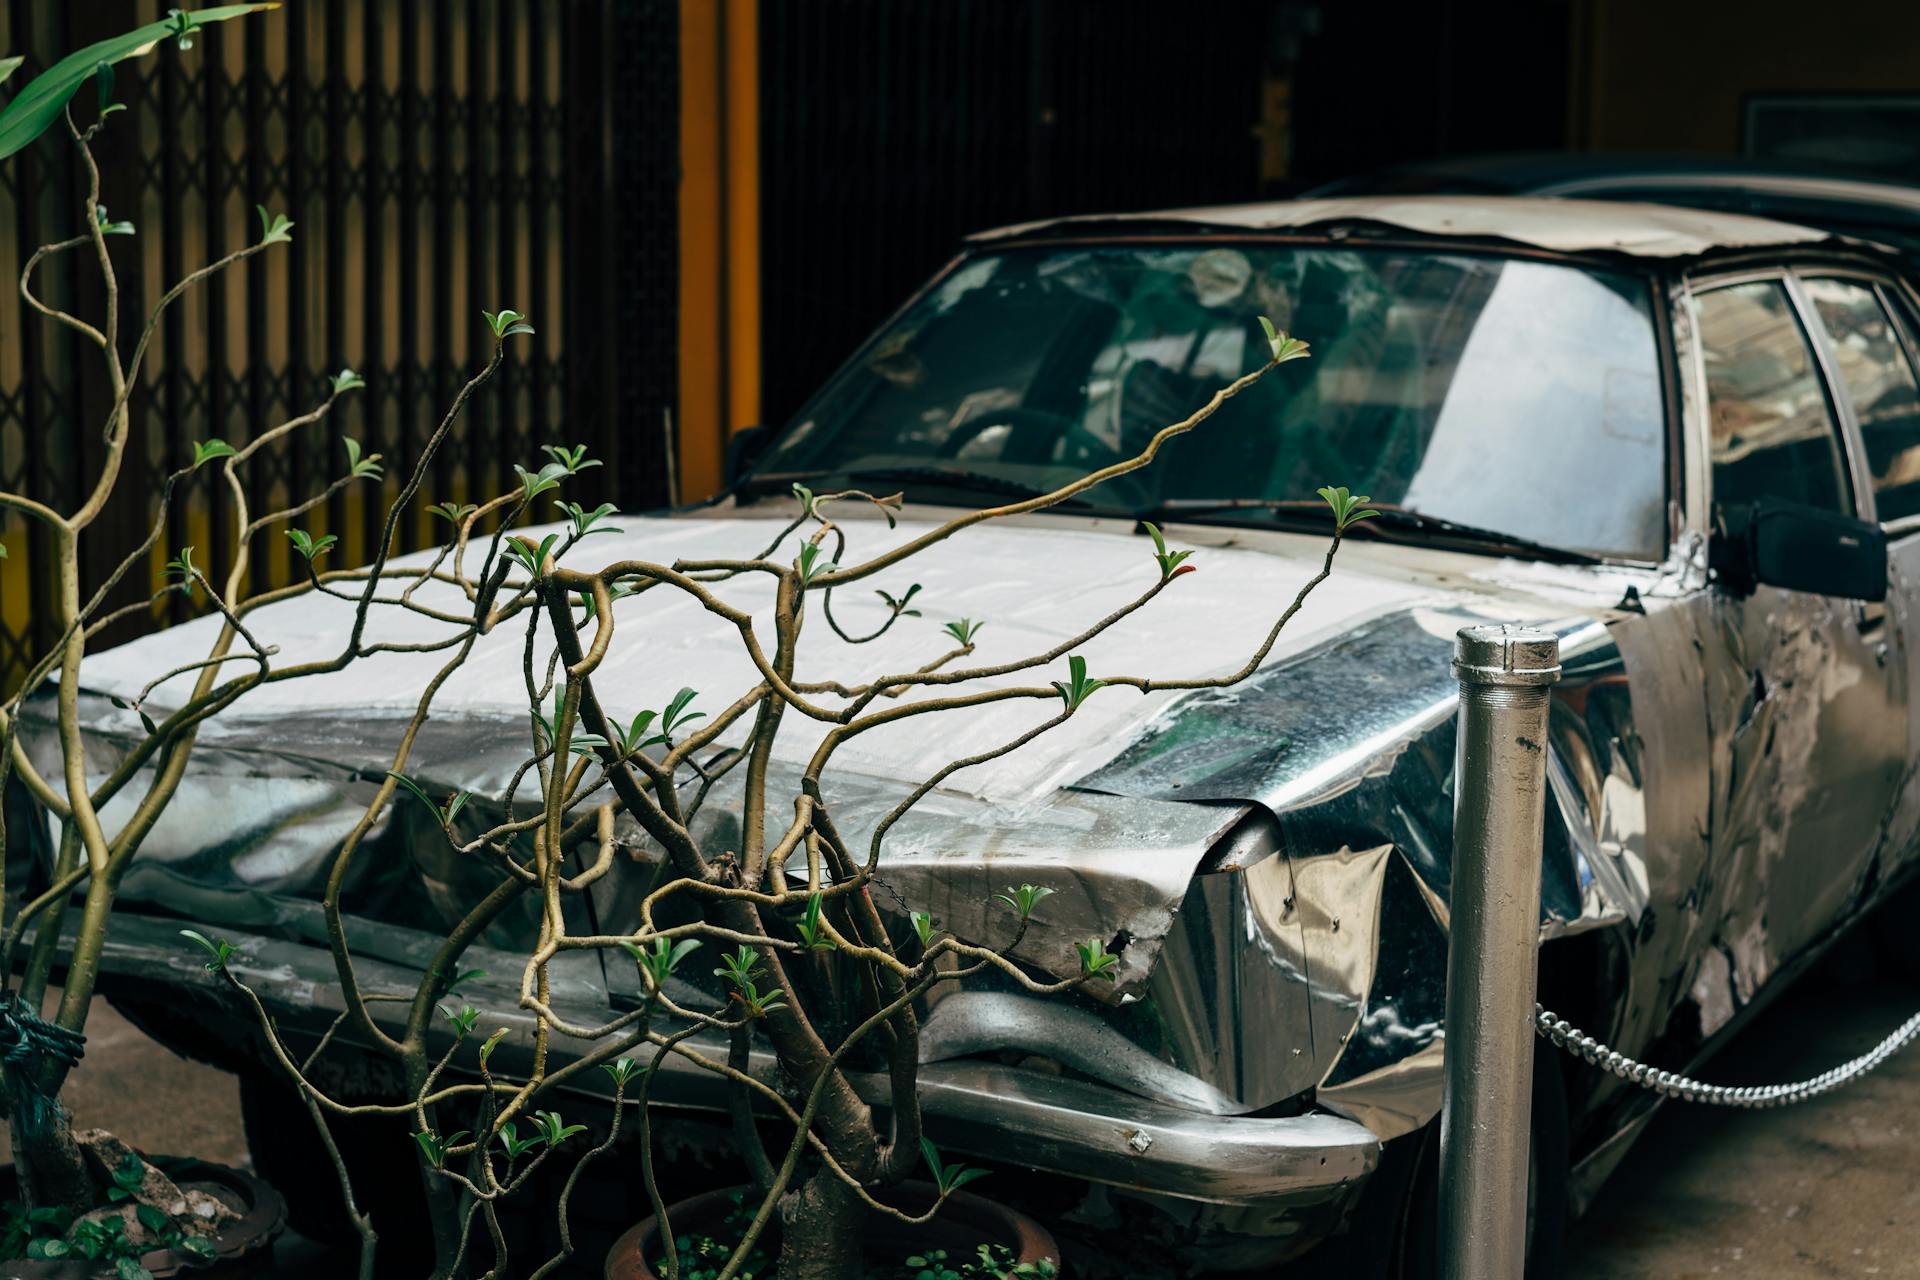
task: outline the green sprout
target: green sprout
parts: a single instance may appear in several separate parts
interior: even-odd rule
[[[462,1039],[471,1034],[479,1016],[479,1011],[470,1005],[464,1003],[458,1012],[451,1012],[444,1006],[437,1006],[438,1010],[453,1026],[456,1038]]]
[[[219,439],[215,438],[196,444],[194,460],[192,465],[195,470],[207,462],[218,458],[235,456],[239,450]]]
[[[573,526],[573,537],[576,542],[594,533],[621,533],[621,529],[610,527],[596,527],[598,522],[617,510],[613,503],[603,503],[594,511],[588,512],[580,505],[568,502],[559,502],[558,507],[567,514]]]
[[[468,1131],[462,1130],[443,1138],[429,1130],[413,1133],[413,1137],[432,1168],[443,1169],[448,1151],[468,1135]]]
[[[419,784],[397,771],[387,770],[386,775],[413,795],[433,813],[437,824],[444,830],[449,830],[458,815],[470,798],[470,792],[458,791],[451,795],[444,808],[435,802]],[[453,986],[466,977],[471,977],[483,971],[471,971],[456,978],[446,989],[451,993]]]
[[[924,1159],[940,1193],[944,1196],[960,1189],[969,1183],[987,1175],[989,1170],[969,1167],[958,1163],[948,1164],[943,1162],[935,1145],[923,1136],[920,1143]]]
[[[1155,559],[1159,566],[1163,581],[1169,580],[1178,573],[1193,571],[1193,566],[1186,566],[1183,570],[1182,565],[1193,553],[1189,551],[1169,551],[1161,530],[1153,522],[1142,522],[1143,526],[1149,534],[1155,546]]]
[[[796,928],[806,950],[833,950],[837,945],[821,920],[822,906],[822,896],[817,892],[809,897],[805,913]]]
[[[214,940],[195,930],[179,930],[181,936],[186,937],[209,954],[210,958],[204,966],[209,973],[218,973],[224,971],[235,954],[235,949],[224,939]]]
[[[513,469],[519,477],[526,501],[530,502],[541,494],[559,487],[561,477],[571,474],[565,464],[558,462],[549,462],[541,467],[538,472],[529,472],[518,464],[514,464]]]
[[[650,948],[644,949],[630,941],[622,941],[620,945],[632,956],[655,990],[661,989],[668,978],[688,955],[702,946],[701,940],[694,938],[682,939],[676,942],[663,937],[653,939]]]
[[[1328,504],[1334,513],[1337,531],[1343,532],[1353,524],[1361,520],[1379,514],[1376,510],[1364,509],[1370,498],[1365,495],[1350,495],[1346,486],[1332,487],[1323,486],[1316,491]]]
[[[1076,710],[1091,694],[1104,686],[1104,681],[1088,677],[1086,673],[1086,663],[1084,657],[1076,654],[1069,657],[1069,681],[1052,683],[1064,699],[1068,711]]]
[[[809,542],[802,546],[799,553],[797,564],[800,579],[803,585],[809,584],[816,575],[822,572],[830,572],[841,567],[836,563],[823,560],[823,554],[819,545]]]
[[[588,445],[580,444],[570,449],[564,446],[548,445],[541,446],[542,451],[548,455],[554,463],[564,468],[565,473],[571,475],[589,468],[601,466],[601,461],[587,458]]]
[[[350,390],[362,389],[367,385],[363,376],[349,368],[343,368],[340,372],[331,376],[329,382],[333,394],[338,395]]]
[[[256,208],[262,227],[262,244],[291,242],[291,229],[295,223],[284,214],[270,214],[264,205],[257,204]]]
[[[531,335],[535,332],[532,326],[526,322],[528,317],[524,314],[511,309],[503,309],[497,313],[482,309],[482,314],[497,340],[502,340],[506,337],[521,334]]]
[[[995,895],[995,900],[1004,902],[1017,913],[1023,922],[1030,917],[1033,909],[1040,901],[1054,893],[1053,889],[1027,884],[1016,887],[1009,887],[1008,893]]]
[[[1102,979],[1110,983],[1114,981],[1119,959],[1118,955],[1107,952],[1104,943],[1096,937],[1074,944],[1080,958],[1082,973],[1089,978]]]
[[[984,626],[985,622],[976,622],[968,618],[963,618],[944,624],[943,630],[963,646],[972,647],[974,638]]]
[[[348,455],[350,477],[379,479],[384,471],[380,462],[381,455],[377,453],[367,455],[363,460],[361,446],[357,440],[345,437],[342,441]]]
[[[290,529],[284,532],[299,554],[310,563],[316,556],[326,553],[338,542],[337,535],[325,534],[316,539],[304,530]]]
[[[559,533],[547,534],[537,547],[527,538],[517,535],[508,537],[504,544],[504,553],[527,571],[530,577],[539,578],[544,572],[543,566],[560,538]]]
[[[1278,330],[1266,316],[1260,316],[1259,320],[1270,348],[1273,365],[1308,357],[1310,344],[1289,336],[1283,331]]]
[[[881,598],[895,617],[922,617],[921,611],[907,607],[921,588],[921,584],[913,583],[903,595],[897,598],[882,589],[875,592]]]
[[[587,1131],[585,1125],[565,1125],[559,1113],[548,1111],[537,1111],[534,1117],[534,1123],[540,1139],[550,1148],[556,1148],[570,1136]]]

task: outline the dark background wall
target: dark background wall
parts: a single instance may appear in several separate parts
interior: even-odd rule
[[[976,0],[914,4],[888,0],[766,0],[759,8],[763,419],[781,423],[905,294],[949,256],[965,233],[1008,222],[1059,214],[1245,201],[1278,194],[1362,168],[1465,151],[1559,147],[1568,108],[1569,0],[1390,0],[1302,3],[1291,0],[1189,0],[1185,3]]]

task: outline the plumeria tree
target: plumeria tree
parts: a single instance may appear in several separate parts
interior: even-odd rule
[[[334,374],[305,411],[281,423],[258,423],[245,443],[200,440],[160,480],[146,534],[133,548],[113,546],[97,521],[128,481],[129,462],[145,452],[130,405],[161,318],[185,296],[241,263],[286,246],[296,231],[288,217],[260,209],[258,234],[245,247],[198,267],[165,289],[145,317],[127,315],[108,240],[138,234],[135,224],[108,215],[93,147],[101,131],[115,126],[114,65],[162,46],[186,51],[203,25],[279,6],[247,3],[182,14],[75,52],[27,84],[0,111],[0,163],[51,130],[75,149],[86,184],[69,236],[35,248],[24,262],[18,288],[30,308],[95,354],[110,405],[100,424],[98,464],[75,506],[44,493],[0,491],[0,509],[38,528],[49,551],[30,567],[33,607],[53,612],[58,639],[29,663],[18,691],[0,703],[0,786],[21,786],[50,817],[55,835],[50,881],[29,891],[0,931],[0,973],[9,984],[0,1000],[1,1092],[30,1223],[6,1223],[9,1241],[41,1258],[72,1252],[66,1228],[101,1203],[137,1200],[145,1173],[135,1167],[106,1175],[84,1153],[60,1091],[84,1052],[85,1031],[119,887],[179,789],[202,728],[253,688],[337,671],[382,647],[369,625],[380,610],[407,607],[407,593],[432,572],[397,573],[388,565],[399,522],[470,398],[495,375],[509,337],[529,331],[525,317],[510,310],[489,317],[496,342],[426,442],[387,515],[371,565],[345,571],[324,568],[337,538],[299,527],[306,516],[345,488],[381,482],[385,462],[347,439],[333,479],[280,510],[253,510],[246,474],[301,434],[323,430],[337,407],[364,384],[351,370]],[[210,646],[153,675],[140,693],[117,700],[119,753],[103,768],[84,731],[83,666],[105,630],[128,617],[149,617],[185,598],[191,610],[219,618]],[[310,594],[335,596],[353,610],[351,634],[339,651],[316,661],[284,664],[248,623],[268,603]],[[169,514],[195,484],[211,487],[216,518],[228,522],[230,551],[217,563],[193,547],[162,548]],[[193,1231],[151,1221],[154,1204],[142,1201],[137,1219],[148,1230],[101,1245],[126,1275],[138,1273],[141,1248],[170,1237],[190,1252],[209,1250]],[[94,267],[94,296],[58,307],[37,291],[42,266],[75,254]],[[249,594],[247,586],[262,540],[288,539],[302,578],[290,586]],[[164,581],[129,604],[113,603],[165,555]],[[190,692],[160,707],[149,696],[163,684],[185,680]],[[112,567],[95,579],[86,572],[104,540]],[[65,966],[58,1006],[47,1008],[51,978]],[[22,896],[0,868],[0,901]],[[30,752],[22,724],[29,721],[45,750]],[[21,58],[0,59],[0,81],[17,71]]]
[[[988,972],[1041,996],[1112,983],[1119,959],[1098,936],[1079,941],[1074,971],[1050,974],[1015,956],[1049,885],[1008,886],[999,937],[958,937],[907,904],[885,913],[868,890],[881,882],[891,831],[945,782],[1061,729],[1094,698],[1228,687],[1253,675],[1312,591],[1330,575],[1344,532],[1371,512],[1344,488],[1321,490],[1335,517],[1325,559],[1232,672],[1210,676],[1091,670],[1082,650],[1170,593],[1195,566],[1152,525],[1137,595],[1061,643],[1010,661],[978,662],[974,619],[929,629],[922,662],[850,683],[802,679],[803,656],[816,646],[859,646],[922,621],[918,587],[899,585],[917,558],[983,524],[1043,510],[1152,464],[1167,442],[1201,427],[1225,402],[1308,348],[1267,323],[1268,358],[1125,459],[1030,499],[962,513],[862,555],[862,536],[901,511],[901,495],[794,488],[795,511],[758,552],[738,559],[591,562],[579,549],[609,515],[561,501],[568,478],[592,460],[554,445],[538,470],[519,467],[520,489],[463,514],[432,562],[445,661],[424,685],[380,787],[338,849],[331,883],[343,883],[364,839],[393,805],[421,805],[452,848],[495,868],[494,886],[448,934],[414,992],[378,994],[407,1008],[399,1023],[374,1016],[329,894],[329,929],[346,1006],[341,1022],[400,1062],[411,1096],[379,1104],[334,1100],[317,1088],[215,939],[208,965],[254,1006],[279,1063],[325,1125],[347,1114],[408,1116],[429,1188],[440,1276],[506,1274],[512,1244],[499,1210],[553,1160],[571,1161],[557,1205],[563,1247],[531,1272],[547,1275],[572,1252],[567,1204],[578,1181],[633,1125],[644,1192],[665,1224],[670,1210],[655,1173],[649,1104],[656,1068],[671,1054],[710,1074],[729,1098],[750,1196],[745,1234],[720,1274],[730,1280],[776,1222],[781,1280],[849,1280],[862,1275],[860,1223],[870,1214],[923,1223],[979,1172],[945,1159],[921,1132],[917,1014],[933,987]],[[439,694],[474,656],[476,639],[502,630],[517,647],[528,732],[524,757],[497,795],[439,794],[413,767],[414,743]],[[1030,706],[1018,732],[901,785],[896,803],[856,840],[836,812],[835,765],[848,744],[885,727],[923,721],[929,734],[968,708]],[[600,680],[614,655],[655,642],[642,623],[664,599],[690,601],[737,646],[752,674],[739,689],[692,690],[630,716],[615,713],[628,691]],[[531,1055],[510,1075],[494,1062],[507,1031],[445,991],[480,932],[523,897],[537,904],[537,937],[520,976],[519,1006],[532,1019]],[[601,1025],[582,1025],[554,1006],[550,968],[569,953],[597,951],[636,968],[643,1000]],[[569,930],[567,902],[608,875],[629,873],[619,832],[636,829],[656,853],[648,889],[634,913],[586,936]],[[603,1070],[615,1101],[607,1131],[590,1138],[553,1108],[554,1091]],[[877,630],[858,636],[832,615],[833,592],[875,588],[887,615]],[[545,499],[567,519],[473,549],[474,521],[488,515],[514,526]],[[803,729],[816,741],[797,771],[775,767],[781,737]],[[879,1065],[888,1096],[871,1106],[852,1080],[855,1066]],[[905,1204],[897,1189],[911,1174],[935,1183],[933,1204]],[[586,1047],[558,1065],[549,1050],[555,1035]],[[697,972],[713,996],[695,1001],[682,979]],[[776,1072],[754,1071],[755,1047],[771,1051]]]

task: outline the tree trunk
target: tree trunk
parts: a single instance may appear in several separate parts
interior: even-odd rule
[[[864,1272],[864,1226],[867,1210],[857,1196],[831,1172],[821,1167],[796,1191],[785,1197],[780,1207],[782,1222],[782,1241],[777,1273],[781,1280],[860,1280]]]
[[[79,1215],[94,1207],[97,1196],[79,1148],[73,1137],[66,1109],[57,1102],[45,1103],[48,1119],[43,1123],[22,1125],[23,1111],[16,1101],[11,1110],[10,1130],[21,1199],[30,1207],[60,1207]]]

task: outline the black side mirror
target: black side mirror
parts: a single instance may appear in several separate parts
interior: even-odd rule
[[[1888,590],[1888,555],[1885,533],[1873,523],[1798,504],[1763,499],[1742,509],[1721,512],[1721,528],[1713,541],[1711,564],[1723,586],[1739,595],[1749,594],[1759,585],[1863,601],[1883,601]]]
[[[768,426],[753,425],[737,429],[729,436],[724,462],[724,483],[728,489],[734,488],[744,477],[772,441],[774,433]]]

